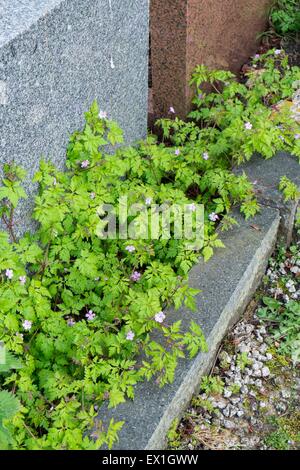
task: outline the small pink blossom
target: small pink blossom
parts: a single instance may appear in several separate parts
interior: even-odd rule
[[[180,153],[180,149],[176,149],[174,153],[175,153],[176,156],[179,156],[181,152]]]
[[[19,281],[21,285],[25,285],[26,281],[26,276],[24,275],[25,276],[20,276],[19,279]]]
[[[169,109],[169,113],[171,114],[175,114],[175,110],[173,106],[172,105]]]
[[[148,206],[151,205],[152,201],[152,198],[151,197],[147,197],[145,200],[145,204]]]
[[[12,269],[6,269],[5,274],[7,278],[11,280],[12,279],[14,274]]]
[[[156,322],[161,324],[162,323],[163,323],[166,317],[166,316],[163,311],[161,311],[157,313],[154,318]]]
[[[280,49],[276,49],[274,52],[275,55],[278,56],[282,54],[280,53],[284,52]]]
[[[88,321],[93,321],[95,319],[96,315],[92,310],[89,310],[87,314],[84,316],[86,317]]]
[[[98,117],[99,115],[99,119],[107,119],[108,116],[106,111],[100,110]]]
[[[129,245],[127,246],[126,246],[125,250],[129,252],[130,253],[134,252],[135,251],[135,247],[133,245]]]
[[[246,122],[244,126],[246,130],[252,130],[253,126],[250,122]]]
[[[81,164],[81,168],[87,168],[88,167],[90,163],[89,160],[84,160]]]
[[[205,160],[209,160],[209,156],[208,152],[204,152],[203,155],[203,159]]]
[[[300,138],[300,134],[295,134],[295,136],[294,136],[296,140],[299,140]]]
[[[139,281],[141,277],[141,273],[137,271],[134,271],[131,276],[130,278],[133,282],[137,282]]]
[[[135,336],[135,334],[131,331],[129,331],[126,336],[126,339],[129,341],[133,341],[133,340]]]
[[[24,330],[29,331],[32,327],[32,322],[28,320],[24,320],[22,324],[22,325],[24,329]]]
[[[191,212],[195,212],[196,210],[196,204],[194,203],[187,205],[188,210]]]
[[[217,222],[215,221],[219,220],[219,216],[214,212],[211,212],[213,213],[209,214],[209,219],[214,222]]]
[[[260,54],[255,54],[254,58],[257,59],[259,59],[260,58]]]
[[[72,318],[68,318],[67,323],[68,326],[71,327],[75,325],[76,323],[74,319]]]

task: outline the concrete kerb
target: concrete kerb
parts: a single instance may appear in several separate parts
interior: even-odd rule
[[[273,207],[279,210],[281,217],[279,233],[280,241],[288,246],[291,243],[292,239],[296,213],[299,203],[299,199],[285,202],[282,194],[279,190],[279,184],[282,176],[286,176],[300,188],[300,167],[297,158],[285,152],[278,152],[274,158],[267,160],[258,155],[254,155],[249,162],[235,170],[238,173],[245,172],[248,177],[254,184],[256,196],[260,204],[269,207]]]

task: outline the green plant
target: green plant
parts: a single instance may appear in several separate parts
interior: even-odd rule
[[[12,421],[21,407],[19,400],[11,393],[5,390],[0,390],[0,449],[8,450],[13,441],[13,438],[7,427],[7,422]],[[12,370],[20,369],[22,366],[21,362],[14,357],[11,353],[7,352],[3,349],[3,354],[1,354],[0,369],[0,375],[4,375],[8,373]]]
[[[252,364],[252,359],[248,358],[248,357],[247,353],[243,352],[244,353],[240,353],[237,355],[236,364],[242,370],[244,370],[247,366]]]
[[[234,394],[239,394],[241,387],[241,385],[237,384],[231,384],[233,385],[229,386],[229,390]]]
[[[166,239],[146,239],[130,240],[101,238],[99,234],[105,226],[103,204],[108,203],[116,207],[120,196],[127,194],[130,204],[143,203],[148,196],[157,202],[168,201],[182,203],[191,202],[182,187],[173,188],[171,183],[163,183],[165,162],[170,160],[170,150],[157,146],[152,138],[135,148],[118,150],[114,158],[98,150],[109,141],[112,145],[121,141],[121,132],[115,123],[99,117],[99,108],[95,102],[86,116],[87,122],[82,132],[77,132],[72,136],[68,151],[67,163],[68,171],[60,172],[51,164],[43,161],[35,178],[40,187],[33,214],[40,227],[35,234],[27,234],[18,241],[14,229],[14,211],[19,199],[25,196],[21,186],[23,172],[13,164],[4,166],[3,186],[0,193],[2,219],[9,232],[0,232],[0,336],[7,349],[23,360],[24,367],[5,376],[0,383],[1,387],[15,395],[23,406],[7,425],[12,439],[11,448],[25,449],[96,449],[104,444],[112,446],[123,423],[111,421],[107,430],[97,419],[99,406],[106,402],[111,408],[134,396],[134,385],[141,380],[154,378],[160,386],[173,381],[177,361],[187,353],[193,358],[199,349],[206,350],[206,343],[201,328],[192,321],[189,332],[181,333],[181,321],[169,325],[162,310],[172,305],[177,309],[183,304],[190,308],[195,308],[194,296],[198,292],[187,285],[187,273],[200,254],[186,249],[184,240]],[[219,244],[213,223],[206,223],[206,247]],[[161,341],[154,341],[150,334],[154,330],[160,330]],[[138,360],[143,352],[143,360]]]
[[[275,4],[271,10],[270,17],[270,22],[276,33],[281,36],[293,34],[300,32],[300,6],[298,0],[277,0]]]
[[[279,429],[277,430],[272,432],[268,435],[266,436],[264,440],[266,445],[270,448],[277,450],[289,450],[289,445],[290,437],[288,433],[284,430],[283,429]]]
[[[270,330],[273,335],[275,340],[280,340],[280,345],[279,352],[285,355],[290,355],[295,362],[299,362],[300,358],[300,304],[296,301],[290,301],[285,304],[269,297],[264,297],[263,301],[266,306],[258,310],[258,316],[265,321],[270,323],[272,325]]]
[[[202,378],[201,385],[201,390],[208,394],[213,394],[211,395],[218,394],[222,394],[225,385],[223,380],[219,377],[209,376],[205,376]]]
[[[201,398],[200,396],[197,396],[192,399],[192,405],[193,407],[202,408],[202,409],[211,413],[215,412],[216,409],[212,403],[212,402],[206,399]]]
[[[296,184],[294,183],[285,176],[283,176],[280,181],[279,188],[283,193],[285,202],[286,201],[292,200],[296,200],[299,198],[300,194],[299,190]]]
[[[278,150],[288,150],[300,158],[300,126],[294,117],[290,107],[292,98],[297,88],[300,78],[300,69],[296,67],[290,67],[288,63],[288,56],[282,51],[270,50],[265,54],[255,57],[253,61],[253,66],[246,76],[246,83],[239,83],[235,75],[228,71],[212,70],[203,65],[197,67],[192,77],[191,84],[196,90],[196,96],[193,101],[195,108],[189,115],[193,121],[187,123],[178,119],[161,120],[157,123],[163,129],[164,138],[169,140],[173,145],[184,146],[184,151],[189,153],[194,162],[196,172],[202,175],[203,169],[219,168],[218,176],[209,176],[216,180],[216,185],[222,184],[220,180],[226,180],[226,175],[232,164],[239,164],[250,159],[254,152],[258,152],[266,158],[273,157]],[[242,206],[242,211],[247,216],[253,216],[258,209],[257,203],[249,193],[248,199],[239,184],[239,190],[236,194],[238,202],[242,193],[245,200]],[[208,93],[203,90],[203,84],[209,84],[214,91]],[[227,208],[229,202],[226,193],[221,192],[223,199],[223,203]],[[205,177],[201,186],[205,188]],[[235,194],[234,187],[231,194]]]
[[[291,450],[291,445],[295,445],[297,449],[300,442],[299,421],[300,416],[298,411],[296,409],[292,409],[288,416],[277,417],[275,416],[269,416],[267,419],[267,423],[271,425],[274,430],[265,436],[264,441],[266,445],[270,448],[277,450]]]
[[[22,406],[5,426],[12,439],[9,445],[14,449],[97,449],[103,445],[112,446],[123,423],[111,421],[106,429],[98,416],[101,405],[115,406],[134,397],[134,385],[140,381],[154,379],[161,386],[172,381],[178,360],[188,354],[191,358],[200,350],[206,351],[205,339],[199,326],[192,321],[189,332],[181,332],[181,322],[170,323],[164,312],[170,306],[195,308],[194,297],[198,291],[188,286],[188,272],[201,255],[208,261],[217,247],[224,247],[216,232],[216,223],[224,217],[224,227],[229,228],[236,223],[229,213],[233,206],[239,204],[244,215],[249,218],[259,210],[252,186],[246,176],[232,174],[231,165],[249,158],[256,149],[269,158],[278,149],[287,148],[300,157],[299,141],[295,137],[299,127],[286,111],[275,111],[268,108],[279,100],[291,97],[294,81],[300,77],[299,69],[289,69],[286,56],[276,60],[271,52],[260,59],[262,73],[249,76],[248,85],[238,84],[230,72],[211,72],[200,66],[191,81],[199,87],[208,80],[216,91],[195,100],[197,108],[190,116],[196,121],[185,123],[177,119],[160,121],[165,140],[162,144],[152,136],[135,147],[119,148],[113,156],[105,153],[105,145],[122,143],[122,133],[115,122],[104,119],[95,102],[87,114],[84,129],[71,137],[67,153],[67,171],[61,173],[50,162],[42,161],[34,180],[40,186],[32,218],[40,225],[35,234],[25,234],[19,241],[16,236],[14,216],[19,199],[26,197],[22,185],[25,172],[14,164],[4,166],[3,185],[0,189],[0,215],[8,232],[0,232],[0,337],[9,352],[14,353],[24,363],[23,368],[7,372],[0,380],[1,389],[18,399]],[[171,237],[124,239],[120,236],[105,239],[107,203],[113,207],[118,222],[139,222],[142,229],[152,210],[147,204],[148,200],[160,205],[166,202],[179,205],[199,203],[205,205],[204,242],[198,251],[187,250],[185,241],[174,238],[174,217],[171,221]],[[123,214],[118,208],[119,198],[125,195],[130,207],[137,203],[145,209],[139,215]],[[221,393],[225,384],[213,378],[207,378],[202,385],[208,392]],[[152,331],[157,331],[159,340],[153,340]],[[223,90],[218,88],[223,80]]]
[[[178,430],[179,423],[179,419],[174,419],[169,430],[167,434],[168,443],[168,447],[172,449],[178,449],[180,446],[180,434]]]

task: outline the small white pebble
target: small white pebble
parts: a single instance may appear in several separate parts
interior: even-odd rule
[[[226,398],[230,398],[232,395],[232,391],[228,389],[224,389],[224,397]]]
[[[297,274],[300,272],[300,268],[297,266],[293,266],[290,270],[292,273]]]
[[[262,370],[261,373],[262,371],[262,376],[265,377],[266,377],[270,376],[270,372],[269,368],[265,366],[265,368],[264,366]]]

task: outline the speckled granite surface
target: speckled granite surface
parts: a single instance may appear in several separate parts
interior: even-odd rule
[[[205,64],[211,67],[230,69],[237,72],[250,55],[256,51],[257,43],[257,34],[265,30],[267,15],[267,10],[272,0],[151,0],[152,60],[152,89],[154,112],[157,118],[168,113],[169,106],[173,106],[180,117],[184,117],[189,109],[191,94],[188,84],[193,70],[197,64]]]
[[[0,22],[1,26],[0,33],[0,47],[1,47],[19,35],[19,34],[24,32],[40,18],[47,15],[55,7],[61,3],[61,0],[0,0]]]
[[[41,155],[49,156],[62,168],[69,134],[83,125],[83,115],[94,99],[98,99],[100,107],[108,112],[109,116],[118,121],[124,130],[127,143],[145,137],[147,128],[148,28],[148,0],[0,0],[0,163],[14,160],[28,169],[30,177],[38,167],[38,162]],[[18,218],[20,231],[26,225],[23,216]],[[23,206],[27,211],[32,204],[32,198]],[[31,194],[34,189],[29,182],[27,188]]]

